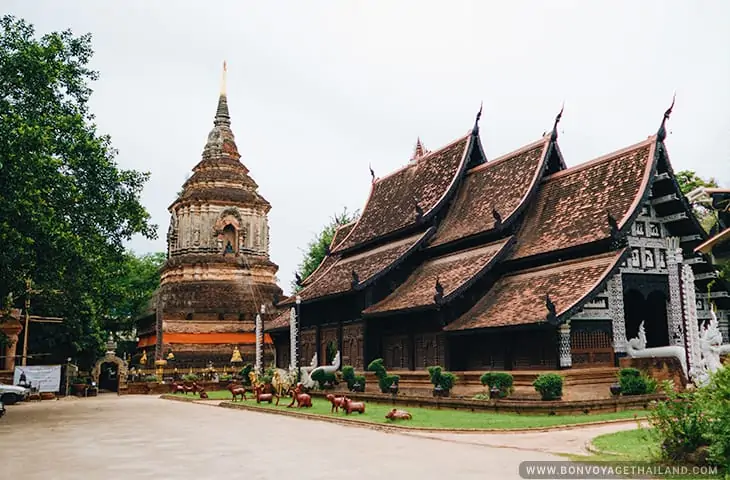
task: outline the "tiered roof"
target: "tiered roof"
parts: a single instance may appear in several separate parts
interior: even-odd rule
[[[443,203],[454,188],[458,179],[465,168],[473,137],[471,133],[436,151],[429,153],[395,172],[374,182],[368,200],[361,216],[345,239],[336,248],[335,252],[340,252],[367,244],[410,227],[414,227],[430,218]]]
[[[401,261],[423,243],[434,230],[429,228],[426,232],[417,234],[350,256],[338,259],[325,271],[298,293],[304,300],[310,300],[364,288],[377,276],[384,273]]]
[[[544,169],[551,142],[549,135],[510,154],[471,169],[467,172],[451,207],[430,244],[433,247],[489,231],[509,224],[517,217],[517,213],[525,204],[530,195],[536,188],[541,175]]]
[[[600,291],[605,282],[617,268],[626,250],[622,250],[568,262],[561,262],[510,274],[503,277],[488,291],[474,307],[455,321],[445,327],[444,331],[459,331],[547,322],[559,323],[562,318],[578,311],[591,295]],[[554,306],[553,312],[548,305]]]
[[[554,252],[610,238],[613,230],[629,226],[642,202],[649,194],[650,177],[655,166],[655,152],[656,137],[650,137],[645,141],[587,163],[557,173],[544,179],[535,200],[527,211],[526,217],[518,234],[515,248],[510,258],[516,259]]]
[[[428,260],[419,266],[409,278],[389,296],[380,302],[366,309],[363,313],[369,315],[389,313],[418,308],[434,307],[442,303],[448,302],[449,298],[456,295],[489,270],[506,251],[512,237],[482,246],[462,251]]]

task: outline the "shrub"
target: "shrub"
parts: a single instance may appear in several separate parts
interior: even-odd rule
[[[457,376],[452,373],[444,371],[441,366],[432,366],[427,368],[431,382],[435,386],[440,386],[443,390],[448,391],[452,389],[457,380]]]
[[[388,375],[383,363],[383,359],[379,358],[372,361],[369,365],[367,370],[375,373],[375,374],[378,379],[379,386],[382,393],[390,393],[390,386],[394,383],[398,385],[400,376],[396,375]]]
[[[472,398],[472,399],[477,400],[489,400],[491,399],[489,394],[487,393],[476,393]]]
[[[159,379],[157,376],[153,375],[148,375],[143,378],[144,382],[155,383],[159,383]]]
[[[697,394],[702,412],[713,421],[707,424],[706,437],[709,441],[710,463],[730,469],[730,420],[730,374],[730,362],[726,362],[724,367],[715,372],[711,377],[709,384],[699,390]]]
[[[326,372],[321,369],[315,371],[311,376],[312,380],[318,382],[319,388],[322,389],[329,388],[333,388],[336,382],[336,378],[335,374]],[[329,387],[326,386],[328,383]]]
[[[563,377],[557,374],[552,373],[540,374],[533,383],[535,390],[539,392],[543,400],[556,400],[562,398]]]
[[[349,390],[352,391],[355,384],[360,384],[364,391],[365,383],[365,377],[361,376],[355,375],[354,367],[350,366],[344,366],[342,369],[342,378],[347,384]]]
[[[232,375],[228,374],[224,374],[219,377],[219,381],[228,381],[232,380]]]
[[[511,374],[504,372],[486,372],[480,378],[481,384],[487,386],[491,389],[497,387],[500,392],[499,397],[503,398],[509,395],[513,390],[513,377]]]
[[[619,383],[621,387],[621,395],[640,395],[653,393],[656,391],[657,383],[654,379],[643,374],[638,370],[634,368],[624,368],[619,371]]]
[[[250,386],[251,382],[249,377],[249,373],[253,370],[253,365],[250,364],[246,364],[242,369],[239,374],[241,377],[241,382],[243,386]]]
[[[196,382],[200,380],[199,376],[196,374],[191,374],[186,374],[182,376],[183,381],[186,382]]]
[[[703,413],[703,409],[699,402],[696,392],[676,393],[671,382],[665,382],[663,388],[668,397],[666,401],[658,402],[649,416],[649,421],[659,438],[661,450],[660,454],[662,458],[676,462],[685,462],[693,458],[697,450],[708,445],[705,435],[709,426],[708,417]],[[638,378],[634,376],[628,378]]]

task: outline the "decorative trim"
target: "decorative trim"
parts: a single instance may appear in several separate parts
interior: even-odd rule
[[[626,344],[627,344],[625,320],[622,274],[618,273],[609,279],[608,286],[609,313],[612,324],[614,351],[618,353],[626,352]]]
[[[658,218],[658,221],[662,223],[669,223],[684,220],[688,218],[688,216],[686,212],[678,212],[680,213],[672,214],[667,216],[661,217]]]
[[[559,335],[559,357],[560,367],[564,368],[568,368],[572,366],[571,337],[571,332],[570,321],[563,324],[558,327]]]
[[[664,195],[653,199],[649,202],[653,205],[656,205],[673,201],[679,200],[678,196],[675,194],[667,194],[669,195]]]
[[[669,310],[668,315],[669,337],[672,345],[683,346],[684,342],[683,330],[682,303],[680,288],[680,265],[682,262],[682,251],[679,247],[679,239],[675,237],[671,237],[667,239],[667,261],[669,296]]]
[[[298,321],[296,313],[295,307],[291,307],[290,310],[289,326],[290,332],[290,369],[296,369],[298,366],[298,351],[297,347],[298,325]]]
[[[686,349],[688,360],[688,371],[691,376],[693,371],[698,371],[701,367],[701,355],[699,341],[699,329],[696,305],[696,298],[693,271],[689,265],[685,264],[681,266],[682,282],[682,299],[684,314],[684,323],[687,330],[686,341],[687,339]]]

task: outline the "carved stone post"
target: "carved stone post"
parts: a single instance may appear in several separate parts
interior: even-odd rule
[[[566,323],[559,325],[559,360],[561,368],[568,368],[572,366],[571,343],[571,333],[570,322],[566,322]]]
[[[696,300],[694,274],[690,266],[685,263],[682,267],[682,306],[684,314],[684,320],[686,331],[686,349],[688,364],[688,371],[691,375],[693,371],[697,371],[701,364],[701,360],[698,319],[696,307]]]
[[[723,343],[725,344],[730,343],[730,328],[728,316],[728,311],[718,312],[719,316],[719,328],[722,334],[723,338]]]
[[[297,343],[298,337],[297,333],[298,333],[297,317],[296,312],[294,307],[291,307],[290,312],[289,326],[290,328],[290,369],[294,369],[298,368],[298,347]]]
[[[668,321],[670,343],[673,345],[684,346],[684,337],[682,307],[682,301],[680,285],[680,271],[683,260],[682,251],[679,245],[679,238],[675,237],[671,237],[666,240],[667,246],[667,265],[668,275],[670,311],[668,313]]]
[[[609,313],[612,320],[613,339],[614,353],[625,353],[627,344],[625,320],[623,292],[622,274],[619,272],[610,278],[607,286],[608,290]]]
[[[16,358],[16,354],[19,337],[19,334],[23,327],[20,321],[21,311],[20,309],[11,309],[10,311],[3,313],[5,318],[0,318],[0,329],[8,338],[9,342],[6,347],[4,352],[5,360],[5,370],[14,370]],[[0,315],[3,315],[1,311]]]
[[[263,373],[263,364],[262,360],[263,352],[263,342],[262,321],[261,314],[264,313],[264,307],[262,304],[261,309],[261,313],[257,314],[255,321],[255,337],[256,341],[255,350],[255,369],[257,374],[260,375]]]

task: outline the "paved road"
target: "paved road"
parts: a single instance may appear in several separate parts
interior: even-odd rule
[[[267,414],[161,400],[150,396],[103,396],[96,398],[49,401],[8,407],[8,414],[0,420],[0,477],[17,480],[138,479],[212,480],[227,479],[384,479],[479,478],[519,479],[518,464],[525,460],[558,460],[562,458],[543,452],[440,440]]]

